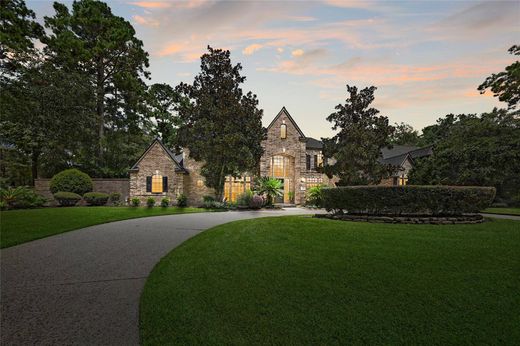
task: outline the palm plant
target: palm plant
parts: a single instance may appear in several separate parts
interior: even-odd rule
[[[282,182],[278,179],[269,177],[261,177],[256,179],[255,180],[255,192],[261,195],[265,194],[267,199],[267,205],[272,207],[274,198],[278,197],[283,196],[283,186]]]

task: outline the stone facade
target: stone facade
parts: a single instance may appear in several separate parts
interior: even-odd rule
[[[183,155],[183,167],[188,171],[188,175],[185,175],[184,186],[184,192],[188,198],[188,204],[192,206],[197,206],[201,205],[204,196],[214,196],[215,194],[214,189],[205,186],[205,181],[204,177],[200,174],[200,170],[203,164],[194,160],[189,157],[189,151],[185,148]]]
[[[130,198],[139,197],[143,203],[150,197],[155,198],[156,203],[160,203],[161,199],[165,197],[169,198],[172,203],[175,203],[178,194],[183,193],[185,172],[179,168],[179,166],[171,156],[172,156],[159,140],[155,140],[146,151],[134,166],[130,172],[130,187],[129,185]],[[156,174],[168,178],[168,190],[160,193],[153,193],[147,190],[147,178]]]

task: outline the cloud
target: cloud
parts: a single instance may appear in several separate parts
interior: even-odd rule
[[[307,22],[314,21],[318,20],[314,17],[308,16],[286,16],[287,20],[291,21],[300,22]]]
[[[160,22],[150,17],[144,17],[137,15],[132,16],[132,17],[134,21],[135,22],[140,25],[152,27],[156,27],[160,25]]]
[[[165,9],[173,7],[178,8],[193,8],[198,7],[204,4],[210,3],[210,1],[204,0],[180,0],[182,1],[177,0],[173,1],[172,0],[168,1],[140,1],[130,2],[131,5],[137,6],[142,8],[151,9]]]
[[[243,55],[251,55],[263,47],[263,45],[259,44],[252,44],[246,47],[242,50]]]
[[[284,52],[284,48],[282,47],[278,47],[277,50],[278,53],[283,53]]]
[[[358,0],[324,0],[324,4],[335,7],[350,8],[364,8],[362,9],[371,8],[377,6],[377,5],[374,1]]]
[[[297,50],[293,50],[291,54],[294,57],[302,56],[304,53],[305,52],[301,49],[295,49]]]
[[[130,2],[130,4],[140,7],[150,9],[163,8],[167,8],[173,5],[169,2],[155,1],[138,1],[136,2]]]

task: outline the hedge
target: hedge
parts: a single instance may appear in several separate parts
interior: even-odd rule
[[[58,202],[61,206],[73,206],[77,204],[81,199],[81,196],[75,193],[71,192],[68,192],[60,191],[56,193],[55,192],[54,197]]]
[[[355,186],[328,188],[322,189],[323,199],[323,206],[328,212],[332,211],[337,214],[345,213],[354,214],[381,215],[459,215],[467,213],[476,213],[488,207],[494,199],[496,191],[494,187],[445,186],[409,186]]]
[[[109,195],[105,193],[99,192],[88,192],[83,195],[83,197],[87,204],[93,206],[101,206],[107,204],[109,197]]]
[[[88,192],[92,191],[93,185],[92,181],[89,175],[77,169],[68,169],[58,173],[52,177],[50,184],[50,190],[53,194],[61,191],[64,192],[72,192],[77,194],[82,195]]]

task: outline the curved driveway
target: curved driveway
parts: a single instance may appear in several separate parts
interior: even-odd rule
[[[34,241],[2,250],[1,255],[1,343],[6,345],[31,344],[135,345],[139,343],[138,318],[139,298],[146,279],[155,264],[172,249],[187,239],[210,227],[236,220],[270,216],[279,216],[315,213],[310,210],[290,208],[283,211],[254,211],[184,214],[127,220],[94,226]]]

